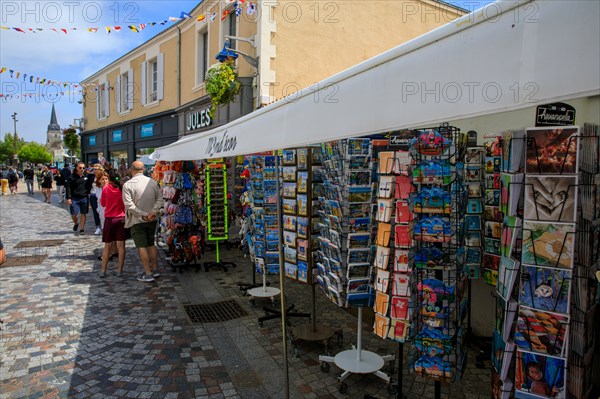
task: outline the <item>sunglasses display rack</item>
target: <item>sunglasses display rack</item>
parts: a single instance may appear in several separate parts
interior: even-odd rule
[[[416,374],[435,382],[435,397],[440,398],[442,384],[457,381],[464,370],[467,352],[463,349],[468,309],[468,279],[464,272],[464,253],[466,192],[463,174],[466,136],[455,127],[444,125],[436,128],[416,130],[416,136],[409,144],[409,151],[413,161],[412,182],[416,191],[409,196],[409,205],[414,213],[410,238],[400,238],[408,241],[413,247],[413,265],[410,283],[413,303],[410,338],[413,344],[409,354],[409,368]]]
[[[216,267],[227,271],[227,266],[236,266],[235,262],[226,262],[221,260],[219,244],[222,241],[227,241],[229,237],[229,218],[228,199],[227,176],[227,167],[225,162],[208,162],[205,169],[207,224],[207,237],[208,241],[214,241],[216,249],[216,261],[205,261],[204,264],[205,271]]]
[[[205,201],[204,178],[201,172],[203,164],[191,161],[177,161],[175,162],[157,162],[153,176],[160,184],[165,202],[163,216],[160,222],[160,230],[161,241],[166,244],[166,258],[174,272],[177,268],[181,273],[184,268],[192,267],[197,269],[201,268],[200,260],[203,256],[205,251],[205,240],[206,234],[204,220],[205,216],[204,199]]]
[[[392,379],[380,369],[386,364],[396,358],[392,355],[381,356],[375,353],[362,349],[362,315],[364,307],[372,307],[374,302],[373,278],[371,255],[372,209],[373,146],[370,138],[355,138],[321,144],[321,155],[322,167],[319,173],[323,182],[323,196],[319,197],[319,247],[315,275],[316,282],[327,297],[339,307],[358,307],[357,343],[353,349],[340,352],[335,356],[319,356],[322,371],[328,371],[331,362],[344,371],[338,378],[339,391],[343,393],[347,390],[347,385],[344,381],[352,374],[373,374],[388,383]]]

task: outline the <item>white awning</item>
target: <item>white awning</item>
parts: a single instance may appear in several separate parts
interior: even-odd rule
[[[332,140],[408,128],[431,126],[442,122],[474,117],[600,94],[600,30],[598,22],[600,1],[565,1],[509,0],[496,2],[329,78],[298,93],[210,131],[185,137],[174,143],[157,149],[151,157],[156,160],[178,160],[214,158],[302,146]]]

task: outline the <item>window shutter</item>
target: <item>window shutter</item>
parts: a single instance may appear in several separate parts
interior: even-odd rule
[[[100,118],[100,102],[102,97],[101,96],[101,87],[99,84],[96,88],[96,119],[99,120]]]
[[[163,97],[164,69],[164,55],[163,53],[159,53],[157,59],[157,99],[162,101]]]
[[[108,80],[105,83],[106,92],[104,98],[104,103],[106,115],[107,118],[110,114],[110,108],[109,110],[110,102],[110,84]]]
[[[146,104],[146,74],[147,62],[145,61],[141,63],[141,77],[140,81],[141,85],[141,104],[144,105]]]
[[[116,84],[115,82],[116,88],[116,93],[115,97],[116,101],[116,107],[117,113],[121,113],[121,75],[116,76]]]
[[[128,102],[128,109],[131,110],[133,109],[134,102],[133,98],[134,94],[134,90],[133,69],[129,69],[128,72],[128,85],[126,89],[128,94],[127,96]]]

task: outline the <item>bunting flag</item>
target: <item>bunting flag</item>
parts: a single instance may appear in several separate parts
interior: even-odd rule
[[[20,33],[34,33],[51,30],[57,33],[61,33],[68,34],[68,30],[77,31],[85,31],[89,33],[96,33],[99,27],[91,27],[79,29],[75,27],[69,28],[43,28],[21,27],[14,27],[0,26],[0,29],[7,30],[13,30]],[[229,0],[229,3],[233,3],[233,10],[224,10],[221,15],[221,20],[225,20],[226,17],[233,12],[239,17],[244,11],[244,3],[246,6],[245,12],[249,15],[256,13],[256,4],[246,0]],[[139,33],[148,26],[164,25],[170,22],[178,22],[185,19],[189,19],[194,18],[188,13],[182,11],[180,17],[170,17],[166,20],[160,21],[143,23],[138,25],[132,25],[126,26],[131,32]],[[195,18],[199,22],[206,20],[207,15],[212,23],[216,18],[218,13],[212,12],[207,14],[201,13]],[[104,28],[108,35],[114,31],[119,31],[123,28],[120,26],[106,26]]]
[[[7,70],[7,68],[6,67],[2,67],[0,70],[0,74],[6,72]]]

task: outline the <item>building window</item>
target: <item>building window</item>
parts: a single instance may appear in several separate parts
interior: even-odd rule
[[[196,85],[200,85],[204,82],[208,65],[208,52],[209,46],[208,33],[206,29],[202,31],[198,32],[196,53],[197,55],[197,66]]]
[[[235,12],[236,11],[232,9],[225,20],[224,19],[223,34],[226,36],[237,36],[237,17]],[[237,44],[235,40],[231,40],[228,47],[233,49],[237,49]],[[223,37],[223,41],[227,40],[226,37]]]
[[[96,102],[97,118],[98,120],[103,119],[109,116],[109,86],[108,82],[102,82],[97,88],[97,104]]]
[[[142,75],[141,81],[142,83],[142,89],[141,98],[143,104],[147,104],[162,100],[163,98],[163,85],[164,63],[164,58],[162,53],[159,53],[158,56],[142,63],[141,69]]]

